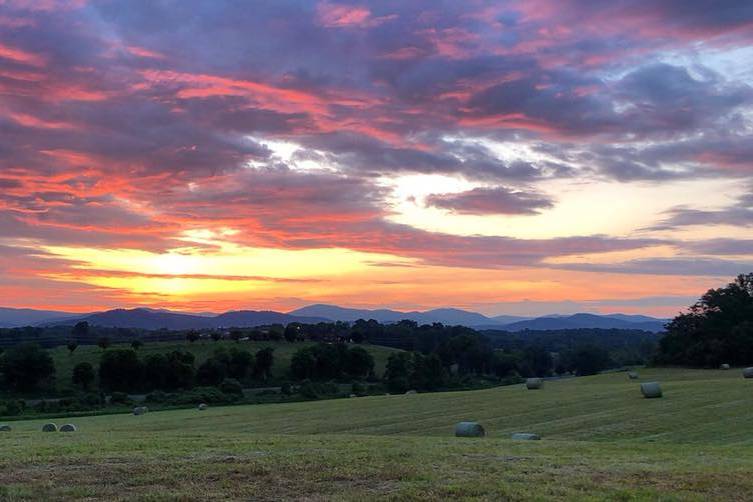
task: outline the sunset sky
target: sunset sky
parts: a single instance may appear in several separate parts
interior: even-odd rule
[[[415,309],[452,306],[493,314],[535,314],[586,311],[672,315],[707,290],[753,269],[753,1],[671,0],[380,1],[362,2],[176,0],[170,1],[0,0],[0,306],[86,311],[116,307],[156,306],[191,311],[242,309],[288,310],[312,303]]]

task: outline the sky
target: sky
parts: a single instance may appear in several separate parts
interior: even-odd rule
[[[491,314],[622,312],[672,316],[703,293],[753,269],[753,3],[746,0],[584,0],[246,1],[172,1],[0,0],[0,306],[82,311],[119,307],[156,306],[188,311],[270,309],[286,311],[311,303],[414,309],[454,306]]]

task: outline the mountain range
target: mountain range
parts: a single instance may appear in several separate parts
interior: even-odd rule
[[[420,324],[442,323],[448,325],[462,325],[478,329],[492,329],[512,331],[592,328],[607,329],[632,329],[656,332],[662,331],[666,320],[640,315],[615,314],[603,315],[584,313],[569,315],[552,315],[535,318],[505,315],[490,317],[474,312],[451,308],[443,308],[426,311],[403,312],[386,309],[371,310],[348,308],[333,305],[315,304],[286,313],[271,311],[242,310],[216,314],[201,313],[197,314],[175,312],[167,310],[142,308],[130,309],[118,309],[88,314],[76,314],[65,312],[0,308],[0,327],[71,325],[81,321],[100,326],[145,329],[201,329],[235,327],[251,327],[278,323],[287,324],[292,322],[311,323],[334,321],[352,322],[361,319],[373,319],[381,323],[391,323],[406,319],[412,320]]]

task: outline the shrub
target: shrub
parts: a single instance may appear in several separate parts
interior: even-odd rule
[[[159,390],[155,390],[146,396],[146,401],[154,403],[164,403],[168,401],[169,395],[164,392]]]
[[[243,389],[240,383],[235,379],[227,378],[220,384],[219,388],[223,393],[237,398],[243,396]]]
[[[339,390],[336,384],[330,383],[326,383],[305,381],[299,389],[299,393],[304,397],[311,399],[318,399],[325,396],[333,396],[337,394]]]
[[[218,389],[213,387],[197,387],[190,391],[189,391],[175,395],[170,401],[173,404],[191,404],[210,403],[214,404],[227,402],[228,397]]]
[[[24,410],[24,402],[16,400],[11,400],[5,403],[4,409],[2,409],[2,414],[6,416],[17,416],[22,414]]]
[[[87,393],[82,395],[79,399],[81,403],[89,407],[95,407],[103,405],[103,399],[101,394],[93,393]]]
[[[113,392],[110,397],[110,404],[129,404],[131,401],[127,393],[121,392]]]

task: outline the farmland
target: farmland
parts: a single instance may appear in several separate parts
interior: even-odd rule
[[[14,421],[12,432],[1,435],[3,454],[0,464],[1,499],[103,497],[153,500],[248,498],[421,499],[443,497],[530,500],[549,498],[643,500],[743,499],[753,491],[753,401],[753,381],[742,379],[739,371],[644,369],[640,381],[661,380],[665,398],[650,400],[641,398],[637,382],[628,380],[624,372],[546,382],[543,390],[527,391],[520,385],[475,391],[371,397],[312,402],[211,408],[207,411],[181,410],[152,413],[140,417],[118,415],[76,418],[81,431],[71,434],[42,434],[40,421]],[[485,426],[489,436],[479,439],[452,438],[453,425],[460,420],[477,420]],[[512,432],[534,432],[542,435],[543,441],[510,441]]]

